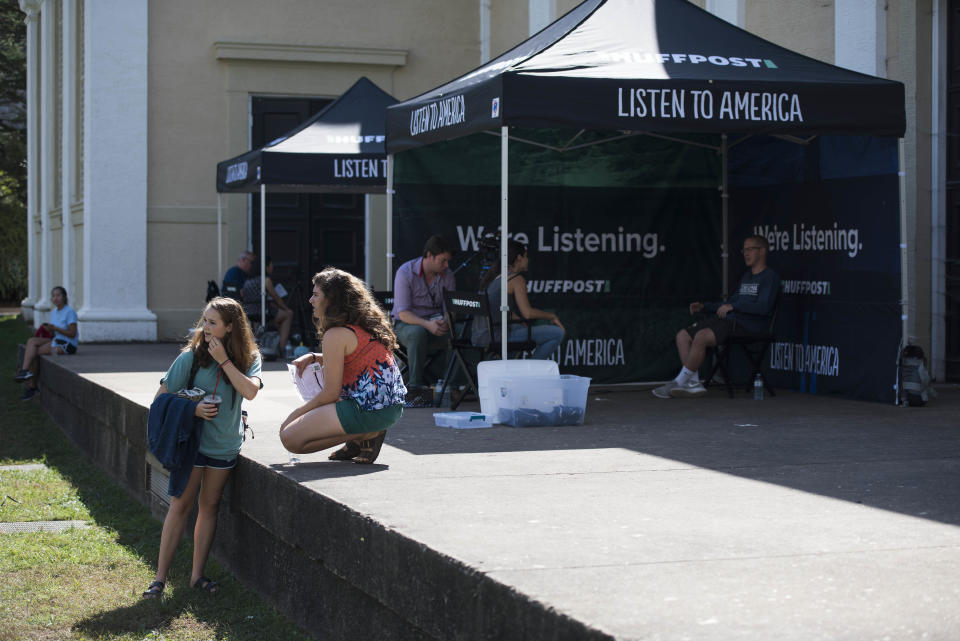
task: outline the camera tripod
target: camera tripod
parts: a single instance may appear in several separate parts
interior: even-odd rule
[[[307,303],[307,297],[302,286],[303,273],[299,269],[295,275],[294,284],[287,296],[288,304],[293,313],[293,319],[299,326],[299,331],[303,344],[312,350],[316,348],[316,335],[315,328],[312,322],[312,309]]]

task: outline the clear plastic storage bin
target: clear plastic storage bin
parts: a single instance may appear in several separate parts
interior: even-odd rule
[[[501,381],[505,378],[521,378],[535,376],[559,379],[559,372],[557,363],[551,360],[525,359],[526,360],[485,361],[478,364],[478,389],[481,408],[481,412],[487,415],[495,423],[499,423],[497,412],[499,404]]]

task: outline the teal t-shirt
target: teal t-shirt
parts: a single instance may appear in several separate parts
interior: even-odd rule
[[[199,445],[199,452],[209,457],[224,460],[230,460],[236,457],[243,441],[243,428],[241,416],[241,403],[243,399],[239,392],[234,389],[226,375],[222,373],[217,386],[217,365],[213,364],[207,367],[198,369],[193,384],[211,394],[216,387],[216,394],[223,399],[217,416],[211,420],[204,422]],[[192,350],[181,353],[173,363],[162,380],[170,393],[176,393],[187,386],[193,359]],[[261,367],[259,353],[245,374],[249,377],[260,377]]]

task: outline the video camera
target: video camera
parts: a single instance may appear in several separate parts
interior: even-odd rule
[[[499,233],[488,232],[481,237],[478,241],[478,254],[480,255],[481,265],[488,267],[498,260],[500,253],[500,246],[501,242]]]

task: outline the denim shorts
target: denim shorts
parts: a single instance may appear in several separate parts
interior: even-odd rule
[[[203,467],[215,469],[231,469],[235,467],[237,462],[236,458],[228,460],[215,459],[202,454],[198,451],[195,458],[193,466],[195,467]]]
[[[77,352],[77,347],[69,342],[62,339],[55,339],[53,342],[53,346],[62,349],[66,355],[67,354],[71,355]]]

